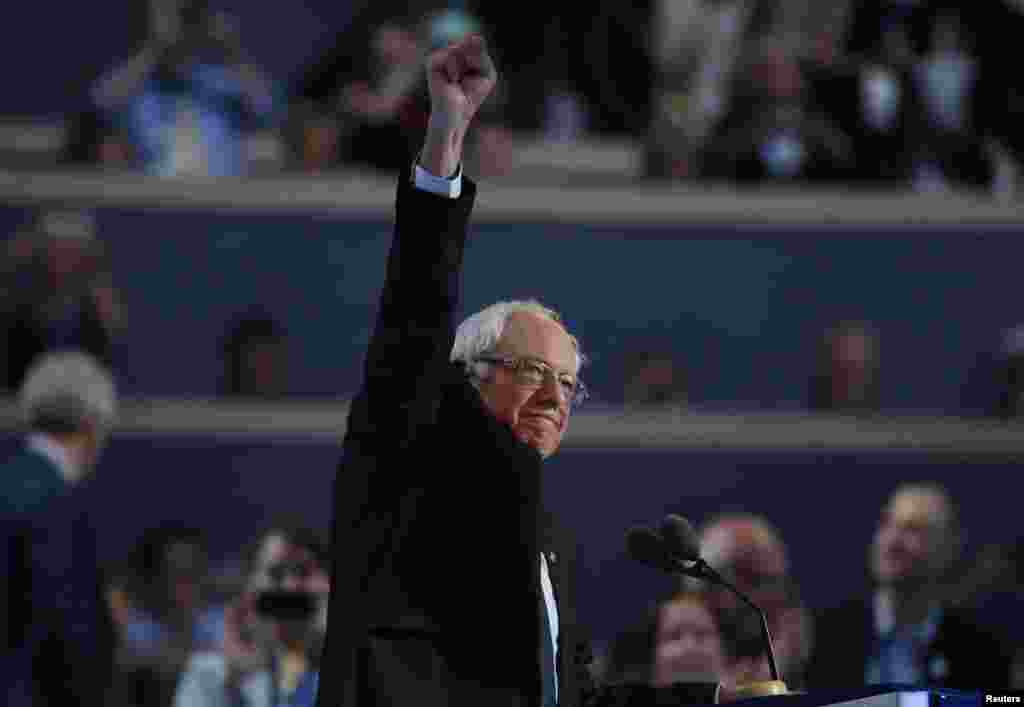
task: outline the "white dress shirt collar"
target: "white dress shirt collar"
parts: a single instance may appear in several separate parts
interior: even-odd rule
[[[67,484],[75,484],[80,480],[82,475],[80,470],[70,457],[66,449],[50,435],[36,432],[29,435],[26,440],[26,448],[40,455],[50,462],[58,471]]]

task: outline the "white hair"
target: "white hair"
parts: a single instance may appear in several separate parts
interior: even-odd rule
[[[113,425],[116,414],[116,392],[113,380],[108,371],[92,357],[80,351],[62,351],[47,354],[37,359],[27,373],[19,393],[19,403],[23,422],[32,428],[44,431],[67,432],[77,431],[88,423],[106,429]]]
[[[476,378],[484,378],[484,371],[480,368],[488,364],[475,362],[477,358],[493,350],[499,341],[510,316],[516,313],[528,313],[543,316],[565,327],[561,316],[554,310],[534,299],[497,302],[466,318],[458,327],[450,358],[451,362],[464,362]],[[566,331],[575,350],[577,375],[586,360],[577,339]]]
[[[713,568],[724,569],[734,561],[738,550],[749,544],[755,547],[759,553],[776,551],[782,555],[784,562],[788,567],[788,552],[778,529],[763,516],[739,512],[727,512],[713,518],[702,529],[699,536],[701,556]]]

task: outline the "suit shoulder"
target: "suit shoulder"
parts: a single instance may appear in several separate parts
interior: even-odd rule
[[[46,460],[33,453],[23,451],[8,458],[2,463],[5,491],[0,500],[0,512],[8,516],[18,516],[32,513],[42,509],[48,501],[61,493],[63,489],[63,483],[59,476]]]

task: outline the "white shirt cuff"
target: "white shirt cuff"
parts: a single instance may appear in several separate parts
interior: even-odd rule
[[[449,198],[456,199],[461,195],[462,179],[462,171],[461,164],[452,178],[437,177],[417,164],[415,168],[415,184],[416,188]]]

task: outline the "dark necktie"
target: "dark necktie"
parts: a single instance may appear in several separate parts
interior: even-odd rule
[[[542,707],[557,707],[555,673],[555,657],[552,642],[552,635],[547,608],[542,590],[538,588],[538,614],[541,627],[539,633],[541,645],[540,650],[542,665]]]

